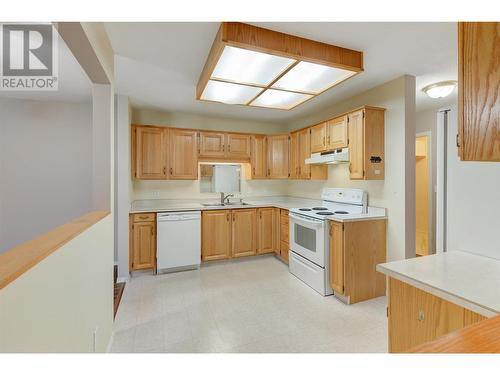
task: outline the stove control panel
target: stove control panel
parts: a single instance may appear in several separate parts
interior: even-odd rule
[[[323,201],[324,200],[339,203],[367,206],[367,194],[364,190],[360,189],[331,188],[323,189],[321,197]]]

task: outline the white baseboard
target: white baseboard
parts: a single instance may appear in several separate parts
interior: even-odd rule
[[[124,277],[119,277],[117,278],[117,282],[121,283],[122,282],[128,283],[126,282],[130,281],[130,276],[126,276]]]

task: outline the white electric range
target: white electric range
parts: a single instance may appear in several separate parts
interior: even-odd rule
[[[289,212],[289,239],[290,243],[289,264],[290,272],[324,296],[333,294],[330,284],[329,255],[329,243],[328,218],[335,217],[347,217],[354,214],[359,215],[367,212],[367,193],[360,189],[327,188],[322,191],[322,206],[293,208]]]

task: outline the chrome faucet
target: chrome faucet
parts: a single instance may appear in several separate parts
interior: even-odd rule
[[[230,197],[234,197],[234,195],[233,194],[229,194],[226,196],[225,197],[224,192],[221,192],[220,195],[221,195],[221,199],[220,204],[223,205],[227,202],[228,203],[229,203],[229,199]]]

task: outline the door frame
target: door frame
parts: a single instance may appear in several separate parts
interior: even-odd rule
[[[433,245],[434,245],[434,236],[433,215],[433,211],[435,196],[433,175],[433,171],[432,144],[432,131],[428,131],[420,132],[416,133],[415,140],[419,137],[427,137],[427,164],[428,186],[428,255],[435,254],[436,250]]]

